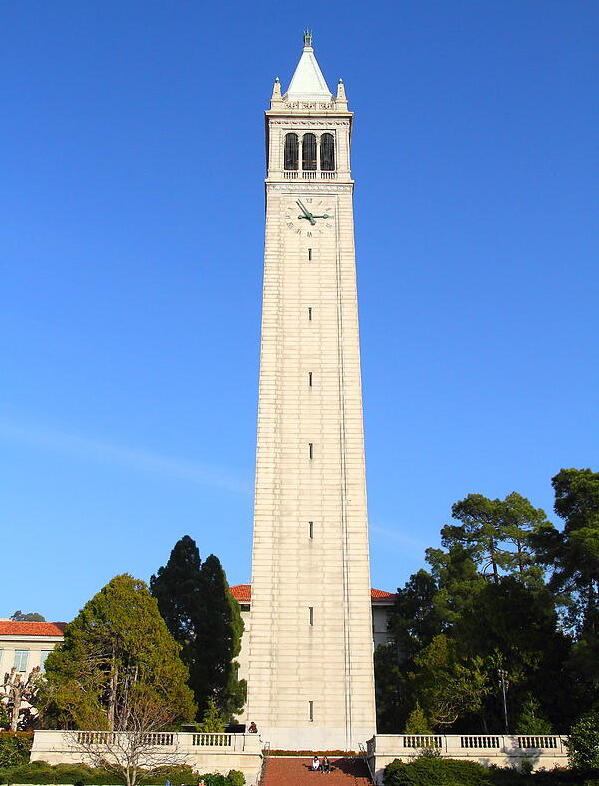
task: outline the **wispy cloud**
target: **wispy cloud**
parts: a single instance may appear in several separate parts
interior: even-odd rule
[[[375,524],[370,523],[369,528],[370,532],[375,535],[379,535],[386,539],[392,540],[413,551],[417,550],[422,551],[427,548],[429,544],[424,541],[414,537],[399,529],[392,529]]]
[[[152,451],[113,443],[44,426],[11,421],[0,417],[0,439],[36,446],[48,450],[79,457],[123,466],[138,471],[154,473],[179,478],[201,485],[224,489],[233,493],[246,494],[251,493],[251,486],[247,479],[236,473],[197,462],[163,455]]]

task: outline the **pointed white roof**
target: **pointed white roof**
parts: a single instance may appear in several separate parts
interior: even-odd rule
[[[304,46],[303,51],[290,83],[286,96],[287,100],[308,99],[320,99],[331,100],[332,96],[315,56],[312,45],[312,34],[307,31],[304,35]]]

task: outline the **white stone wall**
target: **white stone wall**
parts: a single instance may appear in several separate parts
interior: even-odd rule
[[[156,746],[157,761],[163,763],[166,757],[175,764],[187,764],[199,773],[218,773],[226,775],[232,768],[244,772],[248,786],[253,786],[258,783],[262,762],[262,741],[258,734],[205,734],[183,733],[155,733],[150,735],[161,741]],[[78,734],[89,734],[89,732],[66,732],[49,730],[35,731],[30,760],[35,761],[45,761],[51,764],[68,763],[90,763],[84,751],[76,743]]]
[[[448,758],[473,760],[486,766],[493,764],[503,767],[521,767],[523,761],[530,761],[535,769],[567,766],[567,738],[556,735],[377,735],[368,741],[367,749],[369,765],[377,784],[383,785],[385,767],[396,759],[403,761],[411,761],[427,749],[437,750],[441,756]]]

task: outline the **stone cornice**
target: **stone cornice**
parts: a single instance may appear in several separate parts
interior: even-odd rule
[[[326,183],[310,181],[292,182],[279,183],[266,180],[265,183],[267,191],[273,191],[282,193],[297,194],[302,194],[309,192],[328,194],[332,194],[352,192],[354,185],[353,181],[349,183]]]

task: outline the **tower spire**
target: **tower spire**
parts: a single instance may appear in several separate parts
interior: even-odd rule
[[[316,59],[312,45],[313,36],[311,30],[306,29],[303,35],[304,47],[299,61],[289,85],[286,97],[292,100],[313,99],[330,101],[332,97],[324,76]]]

